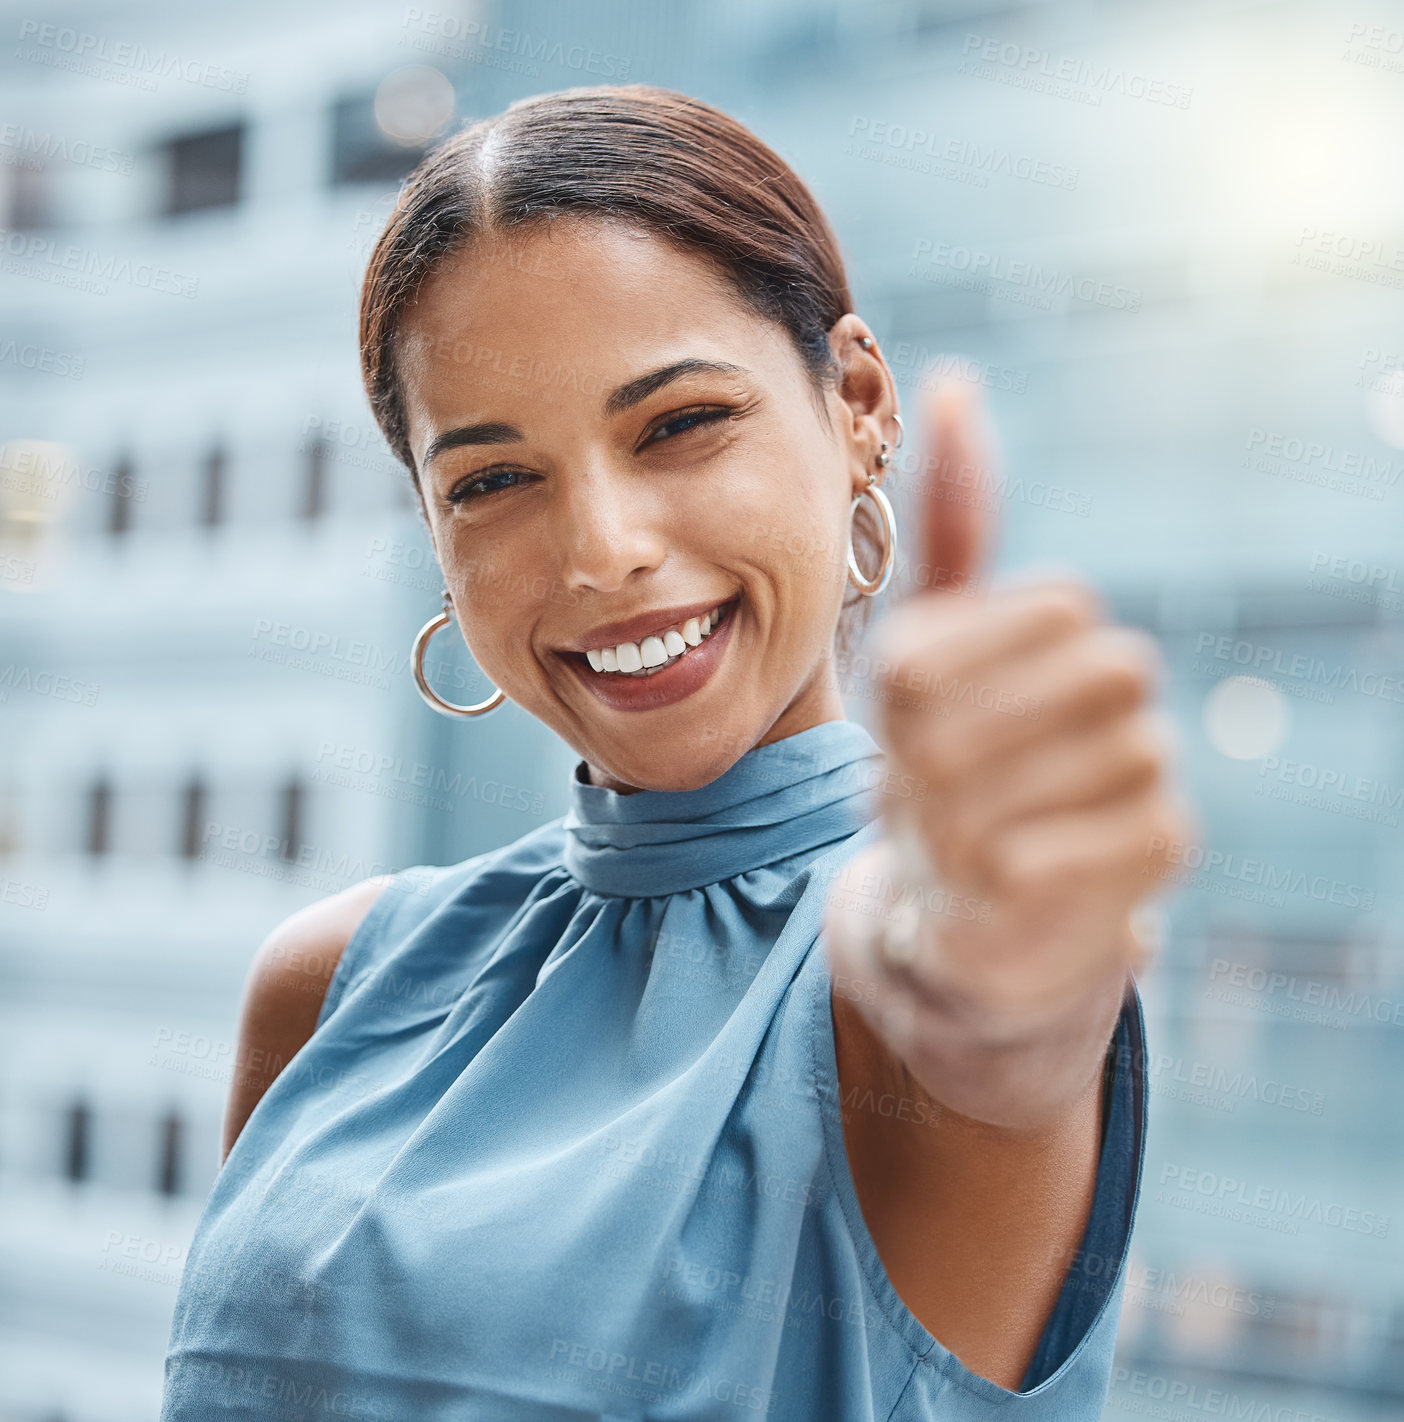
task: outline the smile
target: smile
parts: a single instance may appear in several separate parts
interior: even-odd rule
[[[580,651],[564,649],[560,654],[590,692],[614,711],[640,711],[661,709],[694,695],[708,683],[719,666],[737,625],[736,611],[741,601],[739,596],[719,604],[699,616],[692,616],[638,639]]]
[[[723,619],[732,606],[728,602],[711,610],[701,618],[693,617],[636,641],[625,641],[612,646],[588,650],[585,655],[591,668],[598,673],[646,677],[653,675],[688,653],[691,648],[701,645]]]

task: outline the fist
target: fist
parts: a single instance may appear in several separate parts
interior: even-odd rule
[[[1127,973],[1144,965],[1151,945],[1141,901],[1162,885],[1165,845],[1194,837],[1189,811],[1171,782],[1169,729],[1152,705],[1159,674],[1159,652],[1148,635],[1110,625],[1093,591],[1061,579],[971,595],[925,590],[903,599],[876,624],[868,638],[880,714],[875,732],[903,795],[882,798],[883,839],[847,863],[825,905],[825,934],[832,970],[863,989],[852,1000],[928,1089],[939,1095],[944,1060],[963,1043],[991,1047],[1102,1028],[1124,991]],[[984,490],[991,458],[971,386],[946,386],[928,403],[928,473],[919,512],[923,559],[948,586],[975,588],[988,537]]]

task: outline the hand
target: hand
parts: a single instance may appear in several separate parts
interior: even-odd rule
[[[1108,625],[1093,591],[1069,579],[980,592],[978,574],[990,539],[989,449],[972,385],[942,385],[927,401],[928,459],[917,537],[933,584],[975,593],[922,590],[898,603],[871,629],[866,648],[878,673],[879,739],[888,757],[888,783],[910,792],[883,796],[884,839],[852,858],[830,891],[824,926],[834,981],[862,985],[851,1000],[927,1091],[956,1109],[991,1118],[1017,1113],[1013,1097],[1074,1091],[1099,1060],[1131,972],[1148,959],[1147,937],[1137,930],[1137,906],[1161,885],[1166,845],[1194,838],[1188,810],[1168,782],[1168,735],[1149,705],[1160,667],[1156,644],[1142,633]],[[877,936],[906,919],[911,957],[897,967],[873,953]],[[990,1079],[995,1057],[1008,1079]]]

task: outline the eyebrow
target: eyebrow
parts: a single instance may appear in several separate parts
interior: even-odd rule
[[[662,387],[684,376],[701,373],[724,374],[751,374],[746,368],[731,363],[694,358],[684,358],[637,377],[618,387],[607,396],[603,408],[605,415],[612,418],[639,404]],[[459,427],[443,432],[431,441],[424,458],[426,469],[441,454],[453,448],[523,441],[526,436],[518,426],[506,422],[492,421]]]
[[[730,363],[691,358],[685,358],[638,377],[620,386],[609,395],[604,404],[604,412],[607,417],[614,417],[640,403],[660,388],[686,375],[698,373],[750,374],[745,368]]]

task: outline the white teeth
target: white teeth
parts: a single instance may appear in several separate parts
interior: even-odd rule
[[[696,617],[689,618],[680,626],[671,627],[658,634],[647,636],[640,642],[625,642],[613,647],[587,650],[585,654],[593,671],[609,673],[644,674],[647,669],[655,669],[667,664],[690,648],[699,644],[721,620],[719,607],[713,609],[700,619]]]

